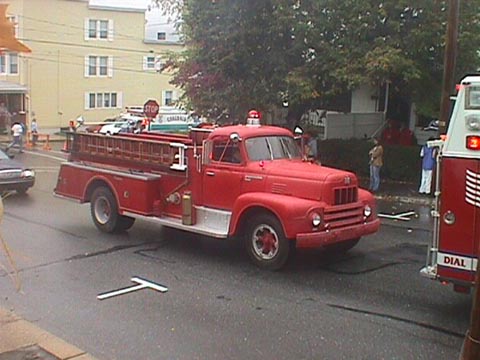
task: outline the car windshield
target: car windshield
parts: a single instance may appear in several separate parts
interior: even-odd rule
[[[246,139],[245,144],[249,159],[253,161],[283,159],[288,159],[301,158],[300,150],[292,137],[286,136],[268,136],[264,137],[259,137]]]

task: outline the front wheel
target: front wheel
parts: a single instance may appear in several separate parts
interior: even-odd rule
[[[287,261],[289,256],[291,243],[285,236],[283,229],[277,218],[269,214],[262,214],[253,218],[246,231],[245,242],[246,249],[252,261],[260,268],[271,270],[277,270],[283,267]]]
[[[116,232],[122,230],[122,224],[121,217],[118,213],[118,206],[115,197],[109,188],[101,186],[95,189],[91,198],[91,216],[96,227],[103,232],[110,233]]]

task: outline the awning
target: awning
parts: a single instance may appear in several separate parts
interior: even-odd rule
[[[0,81],[0,94],[24,94],[28,93],[28,90],[26,86],[15,83],[3,81]]]

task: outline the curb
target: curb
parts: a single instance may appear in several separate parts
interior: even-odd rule
[[[20,358],[25,359],[30,358],[35,359],[40,358],[49,359],[49,357],[38,357],[38,354],[51,355],[57,359],[90,360],[96,359],[75,346],[68,343],[18,316],[13,312],[0,308],[0,359],[7,359]],[[32,354],[35,353],[35,357],[17,357],[24,355]]]
[[[390,202],[398,202],[412,204],[417,205],[432,206],[434,202],[434,199],[429,197],[421,198],[417,196],[416,197],[392,195],[379,195],[375,194],[374,196],[376,200],[380,200]]]

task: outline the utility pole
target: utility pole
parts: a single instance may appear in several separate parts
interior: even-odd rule
[[[480,359],[480,296],[479,285],[480,277],[479,268],[477,264],[477,269],[475,279],[475,284],[473,301],[471,315],[471,320],[470,327],[465,336],[461,354],[460,356],[460,360],[476,360]]]
[[[450,95],[452,94],[454,87],[454,81],[457,47],[459,12],[459,6],[460,0],[449,0],[448,21],[446,39],[446,44],[444,58],[444,63],[443,80],[441,100],[440,110],[439,127],[440,134],[445,134],[448,127],[450,108]]]

